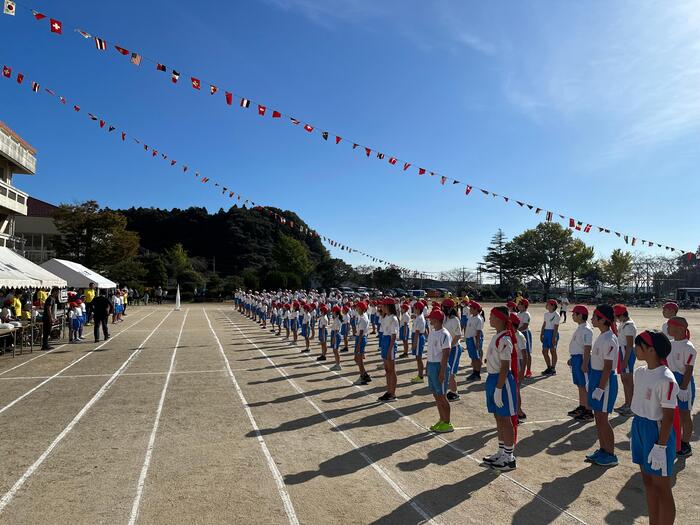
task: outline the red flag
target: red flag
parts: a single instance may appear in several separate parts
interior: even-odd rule
[[[446,181],[446,177],[445,176],[441,176],[441,184],[444,185]]]
[[[62,34],[62,23],[59,21],[54,19],[50,19],[50,28],[52,33]]]
[[[125,141],[126,137],[126,133],[125,132],[121,132],[121,137],[122,141]]]
[[[103,128],[105,124],[105,121],[104,120],[100,120],[99,123],[100,128]]]
[[[22,83],[24,79],[24,75],[21,73],[20,72],[17,76],[17,83],[20,84]]]
[[[570,218],[569,221],[569,226],[570,228],[574,228],[575,226],[575,222],[573,218]]]
[[[74,111],[78,112],[80,111],[80,107],[78,105],[74,105]]]
[[[390,157],[388,161],[390,165],[396,165],[397,161],[397,159],[393,157]]]
[[[420,175],[424,175],[426,172],[427,171],[423,168],[419,168],[418,173]]]
[[[260,116],[264,116],[266,112],[266,107],[262,105],[259,104],[258,107],[258,112]]]
[[[584,229],[584,233],[589,233],[591,229],[592,225],[588,224],[587,224]]]
[[[465,195],[469,195],[472,190],[472,186],[466,184]]]
[[[199,90],[200,90],[200,80],[194,77],[191,77],[191,84],[194,89]]]
[[[7,78],[11,78],[11,68],[7,66],[3,66],[2,71],[2,75]]]
[[[171,166],[175,166],[175,165],[177,161],[173,159],[172,161],[171,159]]]
[[[129,55],[129,51],[119,46],[115,45],[115,49],[121,54],[126,56]]]
[[[279,111],[273,110],[272,117],[273,118],[281,118],[282,115],[281,114]]]
[[[312,132],[314,128],[308,124],[305,124],[304,127],[305,130],[310,133]]]
[[[365,148],[366,156],[369,157],[371,153],[371,149],[366,147]]]
[[[225,92],[225,96],[226,102],[228,105],[232,105],[233,95],[231,92]]]
[[[341,142],[342,138],[338,136],[336,136],[335,139],[335,143],[338,144]]]
[[[165,65],[158,63],[157,64],[156,69],[159,71],[165,72],[167,68],[166,67]]]
[[[43,14],[36,11],[32,10],[32,13],[36,20],[41,20],[47,17]]]
[[[409,163],[404,163],[403,170],[405,171],[409,170],[407,169],[412,165]]]
[[[210,85],[210,94],[213,95],[216,93],[217,93],[218,89],[216,86],[212,85]]]

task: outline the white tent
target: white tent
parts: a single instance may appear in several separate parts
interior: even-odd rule
[[[88,288],[91,282],[95,283],[98,288],[107,289],[116,288],[116,283],[76,262],[53,258],[47,261],[40,266],[49,271],[66,280],[69,287],[78,288]]]
[[[6,247],[0,247],[0,286],[13,287],[50,287],[54,286],[63,287],[67,286],[66,281],[47,270],[23,257]]]

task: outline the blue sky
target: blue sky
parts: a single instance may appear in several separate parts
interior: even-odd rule
[[[16,178],[16,185],[39,198],[56,203],[95,199],[107,206],[205,207],[215,210],[231,201],[109,134],[69,109],[75,102],[203,173],[258,202],[296,211],[315,229],[351,246],[405,266],[432,271],[477,264],[497,227],[511,236],[537,224],[541,216],[476,192],[466,198],[463,187],[441,187],[438,181],[371,159],[341,143],[338,147],[287,123],[259,118],[254,109],[228,108],[222,97],[190,89],[190,74],[316,125],[459,180],[594,223],[687,250],[698,246],[695,215],[700,186],[697,170],[700,163],[700,12],[692,2],[486,2],[387,0],[255,0],[227,2],[150,1],[139,3],[39,0],[26,4],[64,22],[63,36],[50,34],[47,20],[38,22],[23,8],[16,17],[0,16],[0,61],[68,97],[69,107],[0,77],[1,118],[39,150],[37,176]],[[183,72],[178,86],[146,62],[138,69],[112,48],[102,54],[70,29],[80,27],[109,41],[156,59]],[[602,256],[623,245],[615,236],[577,233]],[[367,263],[364,258],[331,251],[352,263]]]

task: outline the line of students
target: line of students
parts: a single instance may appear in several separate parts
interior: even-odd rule
[[[385,374],[387,390],[378,401],[396,400],[396,359],[400,340],[406,357],[409,346],[416,361],[417,374],[410,383],[423,383],[427,375],[429,389],[435,400],[439,419],[429,430],[439,433],[453,431],[449,401],[459,399],[456,379],[464,340],[473,371],[466,381],[480,381],[482,368],[486,367],[486,408],[494,416],[498,435],[498,451],[484,458],[485,464],[501,472],[516,469],[515,448],[518,423],[525,418],[519,385],[531,375],[532,334],[530,329],[531,319],[526,298],[490,309],[488,325],[495,330],[483,356],[484,312],[479,303],[465,299],[459,305],[451,298],[433,303],[429,314],[427,301],[398,302],[391,298],[334,305],[307,303],[303,300],[284,303],[245,294],[236,300],[239,310],[266,327],[268,312],[279,336],[283,326],[296,343],[299,331],[307,344],[301,352],[309,352],[314,328],[317,321],[321,346],[319,361],[325,360],[329,325],[335,364],[331,370],[340,370],[340,352],[349,351],[347,335],[355,336],[354,356],[360,375],[355,384],[368,384],[372,379],[364,366],[369,335],[376,334]],[[668,302],[663,309],[664,323],[661,330],[638,332],[624,305],[599,305],[593,311],[588,325],[589,309],[581,304],[572,309],[572,320],[578,325],[571,338],[568,363],[573,383],[578,390],[579,406],[568,414],[580,421],[595,420],[599,441],[599,448],[584,458],[587,462],[606,467],[617,465],[614,434],[608,415],[616,410],[620,416],[634,416],[631,435],[632,460],[641,468],[647,494],[651,523],[670,523],[675,513],[670,481],[676,456],[687,457],[693,453],[689,443],[692,433],[691,409],[695,400],[694,365],[697,353],[691,342],[687,320],[678,316],[678,305]],[[540,335],[547,376],[556,375],[559,317],[556,300],[547,301]],[[614,409],[618,393],[618,374],[623,387],[624,404]],[[637,359],[646,364],[635,367]],[[600,332],[594,341],[594,328]]]

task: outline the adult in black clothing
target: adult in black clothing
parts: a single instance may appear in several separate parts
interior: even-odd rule
[[[105,341],[109,339],[108,324],[108,319],[113,308],[112,303],[107,299],[107,290],[100,290],[99,295],[92,302],[93,306],[94,334],[95,342],[99,342],[100,328],[101,327]]]
[[[44,305],[42,321],[43,325],[42,330],[42,350],[50,350],[49,339],[52,327],[56,320],[54,310],[57,302],[59,291],[59,287],[53,287],[49,296],[45,301]]]

